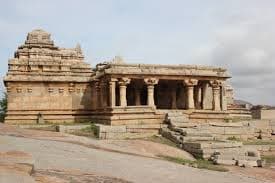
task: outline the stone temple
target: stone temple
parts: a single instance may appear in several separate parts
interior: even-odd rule
[[[140,64],[128,64],[119,56],[110,61],[97,64],[93,69],[89,64],[85,63],[83,54],[79,45],[74,48],[58,48],[51,39],[50,34],[42,30],[38,29],[29,33],[24,44],[18,47],[13,58],[9,60],[8,74],[3,78],[8,94],[8,111],[4,122],[12,124],[38,123],[49,122],[54,123],[92,121],[107,125],[152,125],[157,129],[161,126],[168,111],[181,111],[192,121],[200,122],[215,121],[229,121],[237,115],[247,117],[246,112],[229,109],[233,102],[233,89],[225,83],[230,77],[225,68],[191,65],[162,65]]]
[[[234,104],[233,89],[227,82],[230,77],[225,68],[191,65],[162,65],[140,64],[128,64],[119,56],[110,61],[99,63],[93,69],[89,64],[85,63],[83,54],[79,45],[71,49],[57,47],[51,39],[50,34],[40,29],[28,33],[25,43],[17,49],[13,58],[9,60],[9,68],[4,80],[8,96],[7,115],[4,123],[13,124],[40,124],[59,123],[59,131],[66,129],[62,123],[86,122],[95,122],[97,136],[101,139],[113,139],[146,136],[159,133],[164,137],[169,139],[185,150],[200,158],[211,158],[217,164],[261,166],[260,156],[257,150],[249,150],[244,147],[241,142],[229,140],[237,138],[243,139],[270,138],[274,134],[273,127],[269,121],[264,122],[252,121],[251,112],[244,107]],[[257,116],[263,115],[265,111],[261,111]]]

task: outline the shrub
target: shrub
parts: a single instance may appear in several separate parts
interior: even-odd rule
[[[4,93],[3,97],[0,99],[0,122],[4,122],[4,117],[5,119],[7,108],[7,93]]]

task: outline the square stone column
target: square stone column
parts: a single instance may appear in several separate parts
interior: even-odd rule
[[[213,110],[218,111],[222,110],[221,109],[220,104],[220,87],[213,87]]]
[[[201,109],[202,105],[200,104],[202,103],[201,96],[202,96],[201,91],[202,91],[201,86],[196,86],[198,87],[194,87],[194,91],[195,97],[194,95],[195,105],[196,110],[197,109]]]
[[[185,79],[187,80],[183,80],[185,81],[183,82],[186,87],[187,93],[187,97],[186,108],[189,109],[195,109],[194,98],[194,86],[198,84],[198,80],[194,79]]]
[[[96,95],[95,93],[96,99],[95,97],[96,107],[97,109],[101,108],[102,104],[100,103],[102,102],[101,99],[101,88],[100,83],[101,82],[97,81],[95,83],[95,87]]]
[[[130,79],[128,78],[121,78],[118,83],[119,83],[120,99],[120,106],[125,107],[127,106],[127,102],[126,93],[127,86],[130,82]]]
[[[110,107],[115,107],[116,105],[116,83],[117,79],[113,78],[111,78],[109,82],[109,103]]]
[[[137,106],[141,105],[140,96],[140,90],[142,89],[138,88],[135,88],[135,105]]]
[[[177,99],[176,92],[176,88],[171,88],[171,92],[172,104],[171,108],[173,109],[177,109]]]
[[[202,84],[202,109],[206,109],[207,103],[207,90],[209,86],[209,84],[210,83],[206,82]]]
[[[158,79],[154,78],[145,78],[144,81],[147,85],[147,105],[150,106],[155,107],[154,96],[154,84],[155,86],[158,82]]]
[[[221,88],[221,106],[223,111],[226,111],[227,109],[227,98],[226,95],[227,97],[226,92],[226,88],[224,83]]]
[[[217,80],[212,80],[214,81],[210,81],[210,85],[212,86],[213,92],[213,110],[218,111],[222,110],[221,109],[221,90],[220,92],[221,84],[222,84],[221,81]]]
[[[97,105],[98,101],[97,103],[98,99],[97,101],[98,98],[98,83],[99,82],[95,81],[91,83],[92,91],[91,95],[92,99],[92,109],[94,110],[98,109],[97,108],[98,103]]]
[[[102,80],[100,82],[100,99],[101,103],[100,101],[101,105],[101,108],[106,108],[107,106],[107,98],[106,91],[107,87],[106,89],[106,83],[107,85],[106,81]]]

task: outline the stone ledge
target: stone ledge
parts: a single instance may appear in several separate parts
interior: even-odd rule
[[[66,133],[71,132],[75,130],[78,130],[92,126],[89,124],[87,125],[60,125],[56,126],[56,131],[59,132]]]
[[[159,133],[159,128],[160,130],[161,125],[132,125],[124,125],[114,126],[108,125],[96,124],[97,131],[97,135],[99,139],[116,139],[135,138],[139,138],[151,136]]]

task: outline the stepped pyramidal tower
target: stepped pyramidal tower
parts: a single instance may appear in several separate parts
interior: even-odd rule
[[[25,43],[21,46],[19,46],[12,59],[9,60],[9,65],[8,72],[4,80],[8,94],[8,110],[5,122],[10,123],[31,123],[35,122],[40,118],[50,121],[56,122],[82,120],[86,119],[90,116],[91,104],[91,89],[90,84],[92,72],[91,66],[84,62],[84,57],[79,45],[74,48],[68,49],[55,46],[50,34],[40,29],[28,33]]]

